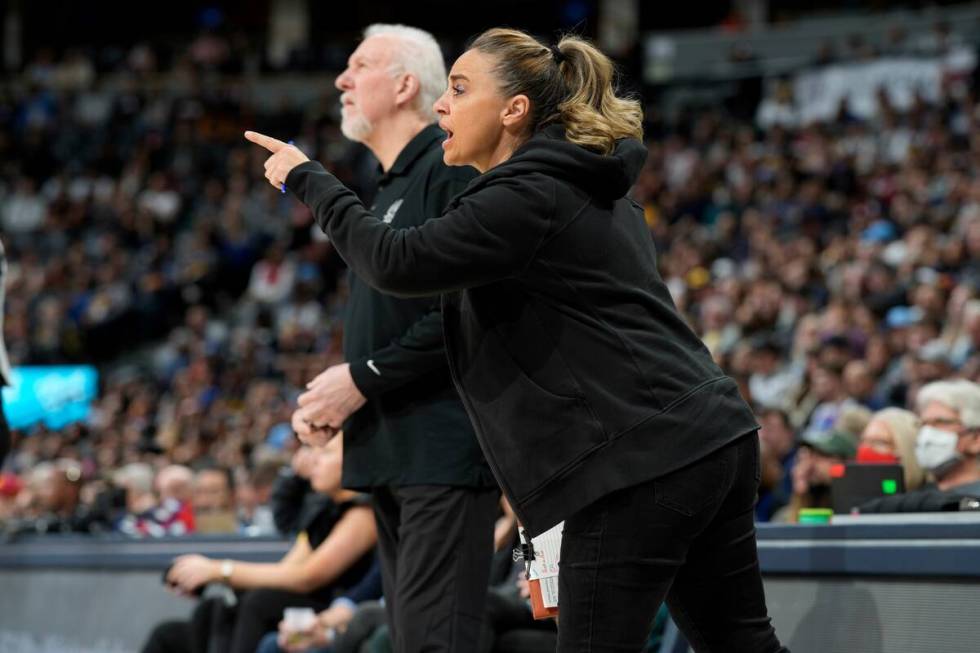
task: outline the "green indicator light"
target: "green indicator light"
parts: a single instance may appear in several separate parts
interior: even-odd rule
[[[893,479],[887,479],[882,481],[882,490],[884,494],[889,495],[895,494],[897,491],[897,481]]]

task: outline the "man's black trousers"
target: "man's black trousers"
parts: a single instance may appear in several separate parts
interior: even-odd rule
[[[374,488],[373,493],[385,603],[395,653],[469,653],[477,651],[493,550],[493,529],[498,510],[499,491],[495,489],[476,489],[447,486],[417,486]]]

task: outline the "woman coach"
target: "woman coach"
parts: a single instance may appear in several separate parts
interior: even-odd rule
[[[677,311],[657,271],[654,249],[640,208],[625,197],[645,161],[639,103],[615,96],[613,63],[587,41],[568,36],[551,49],[519,30],[494,29],[481,34],[452,67],[447,91],[435,105],[447,137],[443,145],[446,164],[475,166],[482,174],[449,204],[443,216],[411,229],[393,229],[370,214],[350,190],[293,146],[251,131],[245,137],[273,152],[265,164],[267,179],[277,188],[283,183],[312,210],[317,222],[357,275],[380,290],[405,297],[442,293],[449,366],[495,476],[526,528],[534,535],[565,519],[561,557],[559,651],[639,650],[663,599],[697,651],[782,651],[767,615],[756,552],[753,507],[758,479],[757,425],[732,380],[724,375]]]

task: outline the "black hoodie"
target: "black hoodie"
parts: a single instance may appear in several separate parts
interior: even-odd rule
[[[444,333],[453,377],[494,474],[521,521],[533,536],[611,492],[650,480],[689,464],[758,427],[751,411],[739,395],[736,384],[717,367],[706,348],[677,311],[658,272],[655,251],[640,207],[625,196],[644,163],[646,150],[639,141],[621,140],[612,156],[602,156],[567,141],[557,125],[534,135],[506,161],[477,178],[450,202],[443,216],[412,229],[393,230],[369,214],[355,195],[313,161],[291,171],[286,185],[313,210],[316,220],[351,268],[366,282],[386,293],[408,296],[443,293]]]

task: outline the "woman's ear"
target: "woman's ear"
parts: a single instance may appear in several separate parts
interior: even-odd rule
[[[530,102],[526,95],[520,94],[509,99],[504,106],[501,116],[502,125],[508,127],[520,126],[528,120],[530,116]]]
[[[419,81],[414,75],[408,74],[403,74],[399,77],[396,90],[395,101],[396,105],[403,106],[411,103],[420,92],[420,85]]]

